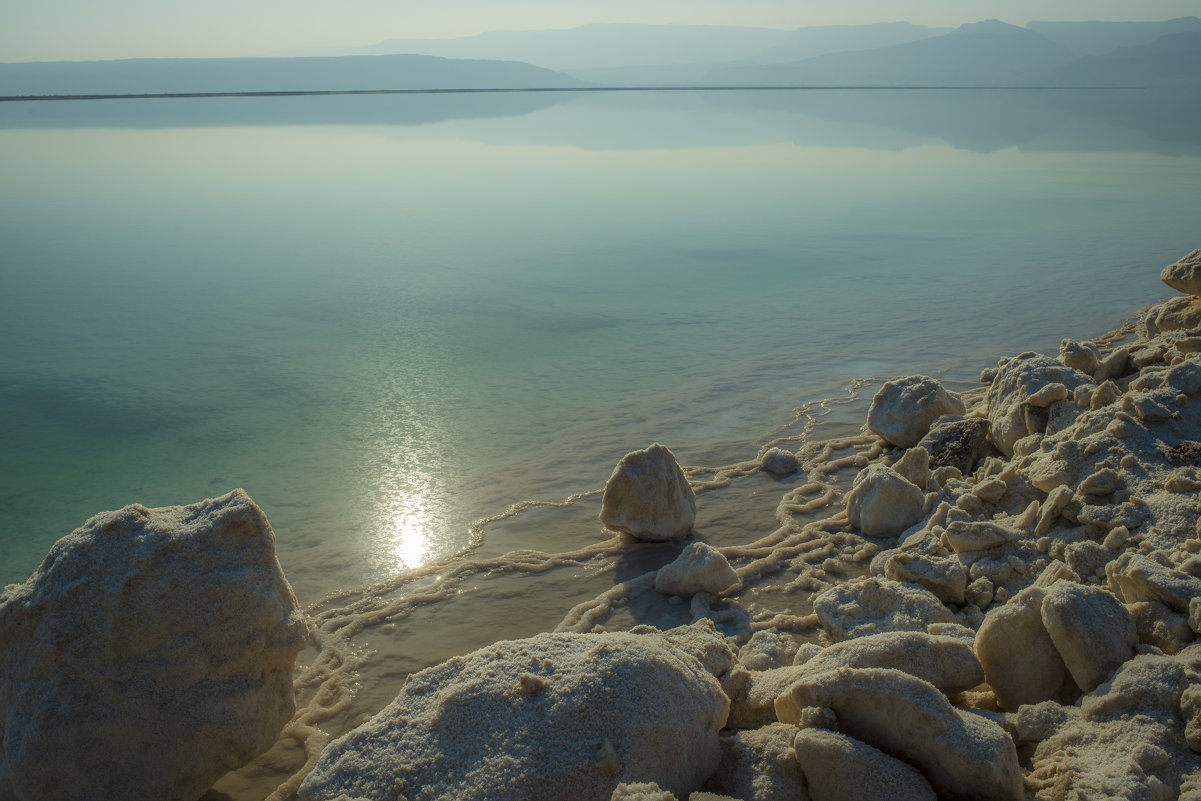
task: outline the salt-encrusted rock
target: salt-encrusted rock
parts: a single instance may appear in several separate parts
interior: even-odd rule
[[[851,490],[847,493],[845,501],[849,521],[865,535],[871,537],[889,537],[897,535],[920,520],[923,516],[924,492],[889,467],[877,464],[868,466],[856,476]]]
[[[1172,367],[1167,371],[1162,381],[1162,388],[1171,389],[1186,395],[1194,395],[1201,391],[1201,368],[1194,361],[1186,361]]]
[[[735,730],[756,729],[776,721],[774,704],[777,697],[801,675],[801,668],[793,665],[761,671],[748,670],[740,666],[735,668],[726,676],[722,678],[722,687],[730,701],[730,710],[726,726]]]
[[[241,489],[189,506],[149,509],[138,504],[98,515],[54,545],[38,570],[23,584],[7,586],[0,594],[0,799],[76,800],[129,799],[195,801],[216,779],[268,749],[294,711],[291,669],[307,635],[303,615],[276,559],[274,535],[263,513]]]
[[[990,440],[1004,455],[1013,455],[1015,443],[1022,438],[1045,430],[1047,420],[1045,410],[1031,404],[1031,397],[1036,398],[1051,384],[1061,384],[1069,392],[1090,381],[1088,376],[1042,354],[1028,352],[1000,361],[997,375],[987,391],[987,417],[990,424]]]
[[[1162,281],[1170,287],[1188,295],[1201,296],[1201,248],[1191,252],[1176,262],[1165,267],[1162,271],[1160,276]]]
[[[646,449],[627,454],[614,469],[604,489],[600,519],[607,528],[629,534],[639,539],[651,541],[684,540],[692,530],[696,515],[695,494],[671,451],[658,442]]]
[[[796,647],[789,637],[777,631],[771,630],[761,630],[753,634],[748,642],[739,650],[738,661],[749,670],[762,671],[791,665]]]
[[[1125,375],[1130,367],[1130,354],[1128,349],[1123,347],[1115,349],[1103,358],[1093,374],[1093,382],[1100,385],[1110,380],[1115,380]]]
[[[1031,758],[1030,789],[1045,797],[1062,797],[1107,801],[1124,801],[1128,799],[1185,799],[1186,777],[1196,771],[1197,762],[1181,730],[1180,705],[1187,680],[1180,665],[1169,657],[1142,655],[1130,660],[1117,671],[1113,678],[1082,699],[1079,713],[1069,707],[1054,731],[1037,745]]]
[[[1013,542],[1017,537],[1017,532],[989,521],[953,521],[947,527],[945,537],[949,546],[957,553],[967,553],[987,550],[1004,546]]]
[[[1188,614],[1188,622],[1191,629],[1196,633],[1201,634],[1201,596],[1190,598]]]
[[[702,542],[693,542],[684,548],[680,556],[657,572],[655,584],[657,590],[663,594],[689,597],[698,592],[706,592],[716,595],[741,588],[742,582],[724,555],[714,547]]]
[[[642,625],[632,627],[629,631],[633,634],[651,634],[664,637],[672,645],[699,661],[710,674],[716,677],[720,677],[728,672],[736,663],[736,655],[711,618],[704,617],[689,625],[680,626],[662,631],[654,626]]]
[[[1143,321],[1144,326],[1151,337],[1161,333],[1182,330],[1192,330],[1201,326],[1201,298],[1190,296],[1176,297],[1151,307]]]
[[[834,711],[840,732],[907,762],[924,774],[940,798],[955,801],[959,799],[978,801],[1020,801],[1023,797],[1022,776],[1013,742],[1000,726],[982,717],[955,709],[937,688],[913,676],[892,669],[845,669],[815,675],[810,683],[800,685],[776,702],[777,717],[784,722],[796,722],[807,707],[825,707]]]
[[[1166,654],[1175,654],[1196,638],[1187,616],[1173,611],[1165,605],[1157,601],[1143,601],[1126,605],[1125,608],[1132,618],[1138,642],[1154,646]]]
[[[965,602],[965,591],[967,584],[967,573],[959,560],[954,558],[926,556],[911,553],[901,552],[888,559],[884,569],[884,576],[895,581],[918,584],[931,592],[941,601],[961,605]]]
[[[414,793],[426,801],[516,801],[535,797],[544,801],[607,801],[619,782],[652,782],[681,798],[699,787],[719,762],[718,732],[726,718],[728,702],[717,681],[698,662],[660,635],[615,632],[600,634],[544,634],[524,640],[500,642],[411,675],[394,701],[371,720],[330,744],[298,792],[302,801],[331,801],[344,794],[354,798],[393,798]]]
[[[662,790],[658,785],[653,783],[619,783],[610,797],[610,801],[678,801],[675,795],[667,791]]]
[[[1042,620],[1047,631],[1078,687],[1085,692],[1093,690],[1108,678],[1115,669],[1133,657],[1137,640],[1134,624],[1128,611],[1111,593],[1097,587],[1059,581],[1048,590],[1041,606]]]
[[[876,577],[870,577],[834,585],[816,596],[813,601],[814,611],[831,642],[890,631],[924,631],[931,623],[955,621],[954,615],[933,594],[921,587]]]
[[[962,475],[972,474],[977,462],[988,454],[991,448],[988,437],[989,423],[983,418],[948,416],[935,421],[918,445],[930,452],[930,469],[954,468]]]
[[[761,461],[762,469],[766,472],[775,475],[789,475],[796,472],[799,468],[799,462],[797,456],[791,452],[774,446],[764,454]]]
[[[906,450],[902,458],[892,465],[893,470],[920,489],[925,489],[931,476],[930,463],[930,453],[920,446],[915,446]]]
[[[1165,720],[1175,717],[1179,711],[1182,695],[1188,683],[1186,672],[1177,660],[1167,656],[1147,654],[1141,654],[1126,662],[1107,681],[1081,700],[1080,707],[1085,718],[1094,721],[1110,720],[1130,715],[1145,715]]]
[[[797,762],[797,755],[793,748],[793,741],[798,731],[797,726],[779,723],[771,723],[761,728],[721,737],[721,761],[716,771],[705,784],[705,789],[747,801],[776,801],[780,799],[803,801],[808,798]]]
[[[1071,674],[1042,621],[1041,607],[1047,591],[1040,587],[1031,586],[1016,595],[1002,606],[993,608],[986,616],[977,633],[976,653],[984,669],[986,680],[993,689],[999,706],[1004,710],[1013,711],[1025,704],[1033,704],[1048,700],[1070,704],[1080,693],[1073,681]]]
[[[843,734],[816,728],[807,728],[798,732],[794,743],[797,759],[812,801],[936,801],[937,796],[921,773],[906,763]]]
[[[886,668],[898,670],[917,677],[931,684],[947,695],[963,692],[980,684],[984,679],[983,669],[973,650],[971,640],[912,631],[875,634],[841,642],[830,646],[804,664],[797,674],[793,684],[805,682],[819,673],[833,671],[843,668]]]
[[[1090,343],[1082,343],[1069,339],[1063,339],[1060,346],[1060,360],[1068,367],[1079,371],[1087,375],[1091,375],[1096,371],[1100,361],[1100,354],[1096,347]]]
[[[874,397],[869,411],[867,425],[869,429],[890,443],[902,448],[908,448],[918,443],[927,432],[934,420],[945,414],[963,415],[965,408],[963,402],[956,394],[949,392],[936,380],[927,376],[916,375],[886,382]]]
[[[1105,566],[1109,587],[1119,599],[1128,604],[1140,601],[1159,601],[1175,611],[1188,614],[1190,599],[1201,595],[1201,578],[1173,571],[1149,558],[1134,552],[1127,552]]]

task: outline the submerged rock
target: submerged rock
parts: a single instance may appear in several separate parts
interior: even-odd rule
[[[918,443],[927,432],[935,419],[946,414],[962,415],[966,409],[962,401],[956,394],[947,391],[938,381],[927,376],[917,375],[886,382],[876,394],[869,409],[867,425],[870,430],[897,447],[908,448]]]
[[[301,801],[331,801],[345,794],[353,798],[419,797],[425,801],[607,801],[619,783],[651,782],[681,798],[698,789],[719,763],[718,731],[725,722],[729,703],[717,681],[699,662],[659,634],[601,633],[597,634],[543,634],[524,640],[499,642],[411,675],[395,700],[371,720],[332,743],[300,788]]]
[[[646,449],[629,453],[616,466],[604,489],[600,519],[607,528],[649,541],[668,541],[685,539],[692,530],[696,516],[695,494],[673,454],[663,445],[656,443]]]
[[[241,489],[189,506],[152,509],[137,505],[98,515],[54,545],[41,566],[24,584],[7,586],[0,600],[0,798],[45,801],[139,801],[194,801],[216,780],[269,748],[294,712],[292,669],[307,636],[303,615],[276,559],[274,535],[263,513]]]
[[[797,472],[799,468],[799,460],[794,453],[774,446],[764,454],[761,461],[763,470],[773,475],[783,476]]]

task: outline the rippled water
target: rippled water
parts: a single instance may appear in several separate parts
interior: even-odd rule
[[[555,498],[600,486],[621,454],[659,439],[687,460],[746,458],[745,445],[786,419],[797,402],[831,394],[852,377],[938,371],[965,381],[998,356],[1108,329],[1138,305],[1166,295],[1157,271],[1201,242],[1201,136],[1184,103],[1135,93],[841,92],[522,96],[249,98],[0,104],[0,582],[21,580],[35,568],[51,543],[98,511],[138,501],[152,506],[191,502],[241,485],[265,508],[279,539],[281,561],[302,598],[385,577],[465,545],[469,523],[525,498]],[[533,530],[501,525],[492,549],[554,543],[558,522]]]

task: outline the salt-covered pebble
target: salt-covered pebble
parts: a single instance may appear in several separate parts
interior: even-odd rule
[[[761,461],[762,467],[765,472],[775,475],[789,475],[796,472],[799,468],[799,462],[797,456],[791,452],[774,446],[764,454]]]
[[[1126,603],[1149,600],[1160,601],[1175,611],[1188,614],[1190,599],[1201,595],[1201,579],[1175,572],[1141,554],[1128,551],[1108,564],[1106,571],[1109,587],[1117,597]]]
[[[656,443],[646,449],[627,454],[614,469],[604,489],[600,519],[607,528],[649,541],[667,541],[685,539],[692,531],[696,513],[695,494],[673,454],[663,445]]]
[[[958,553],[982,551],[1006,545],[1014,541],[1017,535],[1015,531],[987,521],[964,522],[957,521],[951,523],[946,530],[945,537],[951,549]]]
[[[675,795],[662,789],[655,783],[638,783],[628,784],[623,782],[618,784],[610,797],[609,801],[679,801]]]
[[[924,512],[925,495],[920,489],[890,468],[880,465],[873,465],[857,474],[851,491],[847,493],[845,502],[849,521],[868,537],[888,537],[895,536],[921,519]]]
[[[884,384],[874,397],[868,415],[867,428],[895,446],[907,448],[917,444],[927,432],[934,420],[945,414],[963,415],[965,408],[963,402],[956,394],[949,392],[935,379],[919,375],[897,379]]]
[[[699,591],[717,595],[742,588],[742,581],[724,555],[714,547],[702,542],[693,542],[686,546],[677,558],[656,573],[655,588],[663,594],[690,597]]]
[[[962,565],[956,558],[937,557],[901,552],[889,558],[885,564],[884,577],[900,582],[908,582],[920,585],[934,594],[940,600],[946,603],[964,604],[964,591],[967,584],[967,574]]]

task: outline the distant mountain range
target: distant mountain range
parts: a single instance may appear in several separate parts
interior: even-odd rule
[[[326,51],[320,56],[229,59],[170,59],[0,64],[0,96],[25,95],[490,88],[495,89],[619,86],[1141,86],[1201,89],[1201,18],[1187,17],[1161,22],[1032,22],[1023,28],[992,20],[964,25],[951,31],[899,22],[857,26],[824,26],[787,30],[741,27],[654,25],[589,25],[565,30],[499,31],[455,39],[432,40],[394,39],[355,52]]]
[[[453,60],[427,55],[384,55],[320,58],[137,59],[90,62],[50,62],[0,63],[0,96],[43,95],[223,93],[260,92],[494,88],[502,89],[579,87],[584,84],[576,78],[525,63],[505,61]]]

